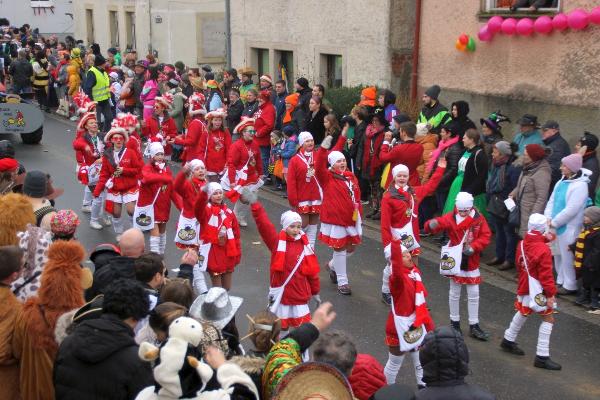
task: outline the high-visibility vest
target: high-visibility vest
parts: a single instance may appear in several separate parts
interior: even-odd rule
[[[95,67],[91,67],[89,70],[95,75],[96,83],[92,89],[92,94],[93,100],[98,102],[110,99],[110,91],[109,87],[110,85],[108,75],[105,71],[101,72]]]

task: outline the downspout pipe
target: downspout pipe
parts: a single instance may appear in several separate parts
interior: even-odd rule
[[[414,37],[414,41],[412,59],[411,84],[411,100],[416,102],[417,98],[418,71],[419,63],[419,54],[420,42],[421,26],[421,22],[422,0],[416,0],[415,26]]]
[[[230,0],[225,0],[225,21],[226,27],[225,25],[226,31],[225,33],[226,37],[226,67],[231,69],[231,16],[230,11],[231,9]]]

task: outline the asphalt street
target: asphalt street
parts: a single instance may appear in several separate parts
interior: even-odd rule
[[[551,340],[551,357],[564,366],[561,372],[544,371],[533,367],[539,319],[531,316],[517,340],[526,353],[524,357],[513,356],[501,351],[499,346],[504,330],[512,319],[515,283],[484,272],[484,282],[481,286],[480,320],[482,328],[492,333],[490,342],[480,342],[467,336],[466,340],[471,356],[469,382],[483,386],[501,399],[600,399],[600,385],[598,372],[600,368],[600,318],[586,313],[559,298],[559,309]],[[353,295],[348,297],[338,295],[335,286],[330,283],[325,269],[321,271],[322,299],[333,303],[338,316],[332,328],[347,331],[356,341],[359,351],[372,354],[384,365],[387,358],[387,350],[384,344],[384,327],[389,308],[380,302],[381,272],[385,262],[378,231],[366,228],[362,244],[348,262]],[[78,231],[79,239],[89,251],[98,243],[115,241],[112,228],[97,231],[89,229],[87,215],[80,212],[83,187],[76,181],[74,153],[71,146],[74,135],[74,124],[47,116],[42,144],[32,146],[23,145],[17,136],[0,135],[0,139],[11,139],[15,145],[17,157],[29,170],[39,169],[52,174],[56,186],[65,188],[65,194],[57,200],[57,207],[74,209],[83,218]],[[247,324],[245,315],[254,313],[265,307],[268,288],[269,253],[260,238],[254,224],[250,223],[247,228],[242,228],[243,250],[242,262],[236,269],[231,294],[243,297],[244,301],[237,318],[241,333],[245,331]],[[437,265],[438,253],[426,249],[421,258],[421,268],[429,295],[428,304],[437,325],[448,324],[448,280],[439,275]],[[278,223],[281,213],[287,209],[287,202],[275,194],[262,192],[261,200],[273,222]],[[398,378],[398,382],[414,385],[412,365],[407,358]],[[182,253],[172,244],[167,250],[166,260],[171,268],[176,267]],[[318,242],[316,251],[322,266],[330,259],[331,252]],[[168,232],[171,244],[178,215],[173,206]],[[463,290],[461,309],[464,331],[468,330],[466,311],[466,294]]]

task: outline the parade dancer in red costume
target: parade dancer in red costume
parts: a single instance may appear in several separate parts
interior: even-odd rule
[[[143,120],[143,126],[142,131],[143,135],[147,137],[149,143],[156,142],[161,143],[165,150],[165,159],[170,160],[172,152],[172,144],[175,143],[175,139],[177,136],[177,128],[175,122],[168,112],[173,100],[173,96],[167,93],[161,97],[156,97],[154,107],[154,112],[152,116]],[[144,156],[149,157],[147,146]]]
[[[314,151],[315,144],[312,134],[308,132],[301,132],[298,137],[300,149],[296,155],[291,158],[288,167],[287,180],[286,178],[288,199],[290,206],[296,210],[302,218],[302,228],[308,237],[310,243],[314,248],[317,235],[320,211],[323,199],[323,188],[316,175]]]
[[[245,118],[236,127],[234,131],[240,135],[241,140],[237,140],[230,148],[227,158],[227,169],[221,181],[221,185],[226,192],[228,198],[235,203],[234,211],[240,226],[245,227],[247,223],[246,217],[250,206],[238,200],[244,187],[248,187],[255,192],[264,184],[260,177],[263,172],[259,146],[254,140],[254,136],[256,132],[254,125],[254,120],[250,118]]]
[[[174,190],[182,199],[183,206],[181,212],[178,222],[174,242],[179,249],[193,249],[197,251],[199,247],[200,233],[200,224],[195,215],[195,205],[201,192],[203,186],[207,184],[206,177],[206,169],[203,162],[197,159],[194,159],[187,162],[177,176],[174,183]],[[202,294],[208,291],[204,275],[199,264],[193,265],[193,280],[192,284],[197,293]]]
[[[462,333],[460,326],[460,311],[459,307],[462,285],[467,286],[469,324],[470,328],[470,336],[483,341],[489,340],[489,334],[480,329],[478,316],[479,304],[479,286],[481,279],[479,268],[481,254],[491,239],[491,232],[485,219],[473,206],[474,200],[472,195],[466,192],[459,192],[456,199],[455,210],[440,217],[427,221],[425,227],[426,231],[434,233],[447,232],[450,239],[449,244],[442,247],[442,254],[440,262],[440,272],[450,278],[449,300],[450,318],[452,327]]]
[[[224,126],[224,122],[225,112],[221,109],[210,112],[206,114],[207,128],[203,136],[199,140],[199,159],[203,160],[206,166],[207,176],[208,181],[215,182],[220,182],[225,170],[227,159],[227,155],[232,144],[229,132]]]
[[[106,188],[106,209],[113,217],[113,228],[119,239],[124,230],[122,218],[122,207],[125,206],[127,213],[132,217],[139,192],[138,180],[141,173],[143,163],[136,153],[126,148],[126,144],[128,140],[128,134],[123,128],[112,128],[105,136],[105,143],[111,143],[111,146],[105,148],[102,159],[102,167],[100,173],[100,177],[93,194],[95,198],[99,197]]]
[[[112,126],[122,128],[126,130],[129,136],[129,139],[127,143],[127,148],[131,150],[136,152],[141,159],[143,158],[142,153],[142,143],[141,138],[138,132],[139,125],[139,121],[137,117],[133,114],[129,113],[119,113],[112,122]]]
[[[142,179],[138,198],[134,215],[134,225],[140,229],[150,231],[150,251],[164,256],[166,245],[166,229],[169,218],[172,200],[180,210],[181,208],[181,199],[173,190],[173,177],[170,168],[166,165],[165,160],[164,147],[159,143],[155,142],[149,144],[149,149],[150,161],[142,168]],[[152,215],[149,221],[143,217],[147,218]],[[149,226],[146,222],[150,222]]]
[[[356,246],[361,243],[362,229],[361,220],[362,206],[360,202],[360,189],[357,179],[353,173],[348,171],[345,157],[339,150],[345,145],[345,136],[340,136],[333,151],[327,155],[328,150],[331,146],[332,137],[328,136],[323,141],[317,154],[316,165],[317,178],[323,187],[323,203],[321,209],[321,230],[318,238],[329,247],[333,249],[333,256],[328,265],[330,278],[332,282],[338,285],[338,292],[343,295],[352,295],[347,274],[347,257],[354,252]],[[327,169],[327,161],[331,167]]]
[[[384,372],[388,385],[394,384],[398,373],[402,365],[406,353],[410,354],[414,367],[418,387],[426,386],[422,380],[423,372],[419,359],[419,348],[427,332],[431,331],[435,328],[427,307],[425,299],[427,295],[420,271],[413,262],[411,252],[398,240],[394,240],[390,243],[391,261],[391,274],[389,282],[392,300],[391,309],[386,322],[386,343],[389,348],[388,360],[384,368]]]
[[[539,328],[536,355],[534,362],[535,367],[552,370],[561,370],[561,365],[550,359],[550,338],[554,322],[553,314],[554,310],[556,290],[553,272],[553,261],[549,243],[555,236],[547,233],[548,221],[544,215],[535,213],[528,218],[528,231],[524,238],[517,246],[516,261],[518,272],[518,279],[517,298],[515,302],[516,312],[507,330],[505,330],[501,348],[510,353],[521,356],[526,353],[516,344],[516,339],[528,316],[533,313],[539,314],[542,320]]]
[[[310,321],[311,317],[308,303],[312,297],[319,305],[321,301],[319,294],[320,288],[319,273],[320,269],[316,256],[306,234],[301,229],[301,217],[298,213],[291,211],[284,212],[281,216],[282,230],[278,232],[270,221],[264,208],[258,201],[256,193],[245,188],[242,195],[245,201],[250,202],[253,217],[264,243],[271,252],[270,277],[270,288],[269,292],[270,304],[270,310],[280,318],[283,337],[285,331]]]
[[[201,150],[203,139],[207,133],[206,123],[204,119],[205,109],[203,114],[198,114],[189,121],[186,134],[177,136],[174,141],[175,144],[183,146],[184,148],[182,155],[182,161],[189,161],[195,159],[204,159],[204,154]],[[201,98],[204,98],[203,94]]]
[[[418,212],[421,201],[434,192],[442,178],[446,165],[446,160],[442,158],[439,162],[437,171],[426,184],[421,186],[410,186],[409,168],[403,164],[396,165],[392,170],[392,183],[384,194],[381,205],[381,234],[385,257],[388,262],[383,272],[382,295],[382,301],[390,306],[391,300],[389,285],[389,279],[391,272],[390,261],[390,243],[394,240],[401,240],[403,244],[412,254],[414,263],[418,266],[418,256],[420,252],[420,241],[418,221]]]
[[[208,270],[213,286],[222,287],[229,291],[232,284],[232,274],[235,268],[239,264],[241,257],[241,248],[239,224],[234,212],[227,207],[224,203],[225,196],[224,191],[220,184],[215,182],[211,182],[202,187],[202,192],[199,196],[195,206],[195,215],[201,226],[200,231],[201,240],[199,261],[202,265],[202,270]]]

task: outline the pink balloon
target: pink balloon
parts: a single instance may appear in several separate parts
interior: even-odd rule
[[[497,33],[501,30],[502,24],[504,20],[501,16],[495,16],[491,18],[490,18],[488,22],[488,28],[489,32],[493,34]]]
[[[516,29],[517,34],[523,36],[529,36],[533,33],[534,29],[534,25],[533,21],[529,18],[522,18],[517,22]]]
[[[588,26],[589,22],[589,18],[588,13],[582,10],[578,9],[568,15],[568,24],[571,29],[576,30],[583,30]]]
[[[553,28],[559,31],[562,31],[568,28],[568,20],[566,15],[561,13],[559,13],[553,17],[552,22]]]
[[[488,25],[484,25],[479,31],[478,33],[478,37],[480,41],[485,42],[491,41],[493,37],[493,34],[489,31],[489,27]]]
[[[600,6],[595,8],[590,12],[589,16],[590,22],[594,23],[592,24],[600,25]]]
[[[516,30],[517,21],[513,18],[508,18],[503,21],[501,27],[502,33],[509,36],[514,34]]]
[[[534,23],[534,28],[536,33],[541,34],[548,34],[552,32],[553,28],[552,20],[550,17],[546,16],[541,16],[536,19]]]

